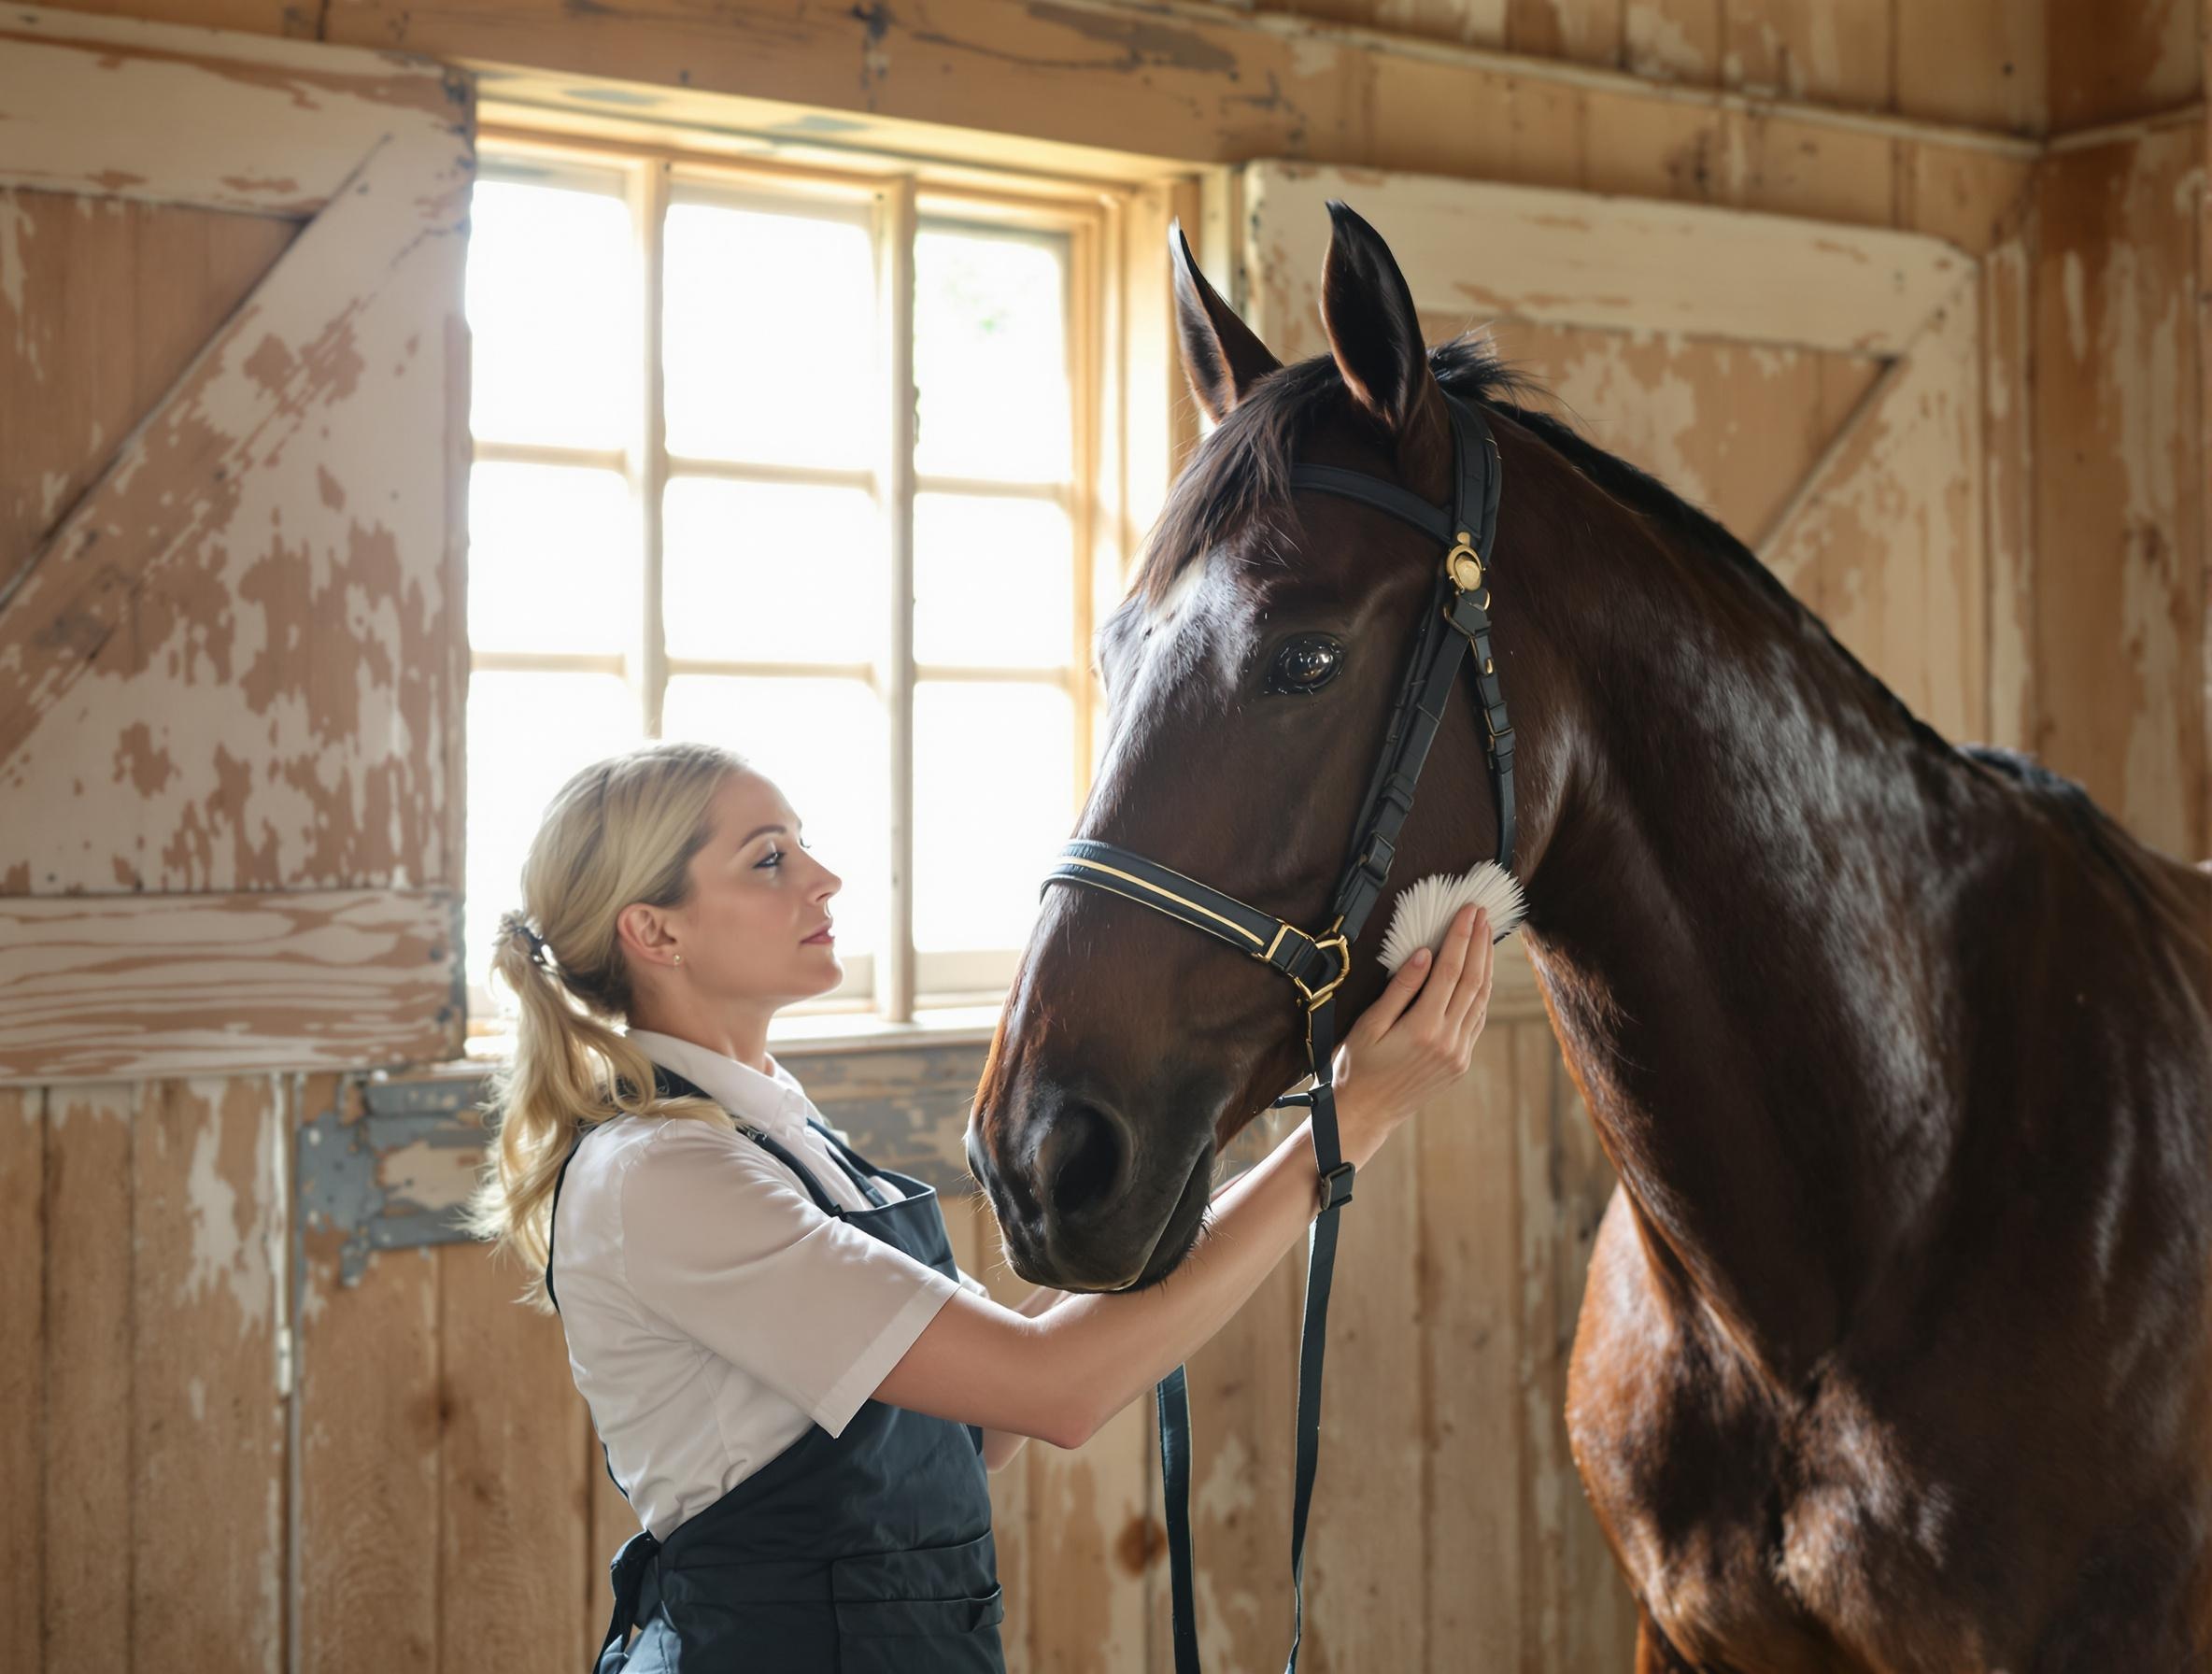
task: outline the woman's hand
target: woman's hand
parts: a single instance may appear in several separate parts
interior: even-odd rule
[[[1340,1133],[1344,1156],[1357,1166],[1366,1164],[1388,1137],[1424,1100],[1468,1071],[1474,1043],[1482,1032],[1491,994],[1494,959],[1487,914],[1468,905],[1455,915],[1439,956],[1418,949],[1353,1028],[1337,1052],[1335,1069]]]

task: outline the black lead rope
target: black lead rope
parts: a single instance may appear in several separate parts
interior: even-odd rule
[[[1353,857],[1339,882],[1330,927],[1318,937],[1116,844],[1071,840],[1044,881],[1077,884],[1122,896],[1212,934],[1290,978],[1305,1003],[1311,1089],[1275,1100],[1275,1107],[1308,1107],[1317,1171],[1326,1187],[1321,1213],[1312,1227],[1298,1369],[1291,1556],[1295,1627],[1285,1674],[1296,1674],[1303,1630],[1302,1558],[1317,1463],[1326,1323],[1341,1207],[1352,1198],[1354,1168],[1342,1157],[1333,1089],[1334,994],[1351,972],[1351,951],[1384,888],[1397,844],[1461,664],[1470,651],[1487,733],[1486,751],[1498,813],[1497,865],[1510,872],[1515,844],[1511,730],[1492,652],[1484,569],[1493,547],[1501,483],[1495,443],[1479,410],[1449,395],[1457,483],[1451,515],[1385,480],[1335,466],[1294,466],[1290,488],[1349,497],[1411,523],[1447,547],[1416,634],[1406,677],[1356,823]],[[1185,1368],[1178,1367],[1157,1384],[1156,1397],[1177,1674],[1200,1674],[1189,1516],[1191,1431]]]

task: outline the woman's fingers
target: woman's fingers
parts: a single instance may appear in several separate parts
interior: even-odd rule
[[[1421,990],[1433,958],[1426,948],[1415,949],[1354,1026],[1348,1039],[1372,1041],[1394,1025]]]
[[[1470,950],[1447,1009],[1447,1026],[1455,1038],[1467,1032],[1470,1017],[1486,1009],[1495,970],[1495,949],[1490,937],[1487,912],[1479,914],[1470,937]]]
[[[1413,1008],[1416,1016],[1427,1024],[1441,1027],[1450,1015],[1450,1002],[1467,965],[1472,940],[1472,929],[1476,909],[1468,905],[1455,913],[1437,959],[1435,971]]]

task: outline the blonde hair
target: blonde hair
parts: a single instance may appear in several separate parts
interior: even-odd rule
[[[719,1106],[700,1098],[657,1099],[653,1063],[613,1025],[627,1021],[634,992],[617,928],[617,915],[631,903],[679,908],[690,896],[689,861],[711,836],[711,802],[731,773],[748,771],[743,759],[715,745],[662,742],[598,762],[571,777],[550,802],[521,870],[523,909],[503,916],[490,967],[520,1002],[512,1059],[494,1073],[483,1106],[492,1135],[465,1219],[469,1231],[492,1243],[495,1256],[519,1257],[531,1271],[523,1299],[543,1311],[552,1197],[560,1171],[574,1142],[590,1128],[624,1114],[730,1121]]]

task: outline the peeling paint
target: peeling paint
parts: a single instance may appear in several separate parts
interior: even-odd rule
[[[267,1329],[276,1300],[266,1223],[272,1206],[240,1192],[236,1181],[260,1182],[270,1177],[276,1126],[258,1085],[248,1081],[222,1079],[183,1084],[193,1096],[207,1102],[209,1116],[193,1135],[183,1184],[192,1230],[189,1258],[178,1279],[174,1299],[179,1307],[191,1307],[218,1290],[227,1291],[236,1309],[241,1330]]]
[[[29,860],[35,875],[91,888],[113,888],[127,866],[136,887],[164,890],[335,887],[453,875],[446,752],[421,747],[458,721],[448,635],[461,601],[447,597],[447,362],[422,347],[452,341],[424,321],[460,313],[460,239],[447,231],[424,239],[452,210],[444,197],[398,192],[397,185],[341,201],[358,236],[319,221],[298,240],[159,414],[55,533],[0,622],[0,786],[40,816],[9,827],[0,866]],[[76,770],[84,740],[106,735],[133,771],[86,784]],[[249,771],[231,745],[250,735],[269,771]],[[379,290],[374,251],[388,238],[398,247]],[[391,378],[364,379],[369,364],[397,364]],[[26,738],[25,722],[44,707],[50,721]]]
[[[2085,270],[2081,253],[2076,249],[2064,253],[2061,273],[2061,284],[2067,325],[2069,346],[2077,362],[2086,360],[2089,352],[2085,293]]]

